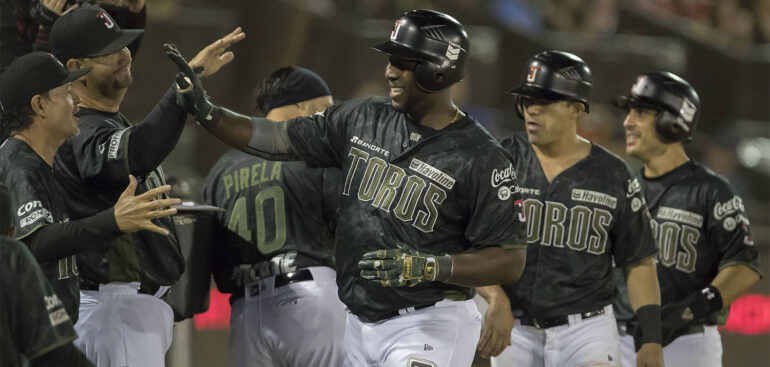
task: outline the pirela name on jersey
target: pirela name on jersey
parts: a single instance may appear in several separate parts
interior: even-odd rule
[[[348,157],[351,161],[350,167],[347,173],[343,190],[345,196],[356,195],[359,201],[370,202],[374,206],[394,216],[402,221],[411,223],[414,227],[424,232],[432,232],[438,217],[438,209],[447,197],[447,190],[451,190],[456,182],[454,178],[442,171],[416,158],[412,158],[409,164],[410,175],[404,168],[390,164],[378,155],[389,156],[389,152],[370,143],[362,141],[357,137],[353,137],[350,141],[359,147],[351,146]],[[359,187],[353,188],[353,182],[357,172],[364,172]],[[371,154],[363,149],[369,150],[376,154]]]
[[[527,221],[527,242],[560,248],[566,248],[576,251],[585,251],[590,254],[597,255],[605,254],[609,228],[613,220],[613,214],[609,209],[615,209],[617,205],[617,198],[607,194],[591,190],[573,189],[569,196],[573,202],[585,202],[591,206],[579,204],[568,207],[561,202],[549,201],[543,201],[533,198],[529,198],[524,201],[524,208]]]

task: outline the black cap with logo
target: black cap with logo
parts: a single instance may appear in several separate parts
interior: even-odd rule
[[[51,46],[55,55],[64,61],[72,58],[105,56],[118,51],[130,44],[145,31],[143,30],[122,30],[115,21],[104,9],[94,6],[85,6],[74,10],[58,18],[52,27],[50,37]]]
[[[59,60],[50,53],[40,52],[32,52],[14,60],[0,76],[0,111],[13,107],[30,103],[31,98],[35,95],[43,93],[77,79],[91,71],[91,67],[81,69],[69,72]]]

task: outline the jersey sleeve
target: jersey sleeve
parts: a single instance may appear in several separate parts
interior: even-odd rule
[[[610,231],[610,235],[612,246],[612,252],[615,264],[619,267],[656,255],[658,251],[650,223],[651,217],[644,198],[639,180],[626,170],[624,178],[625,193],[619,197],[618,203],[617,218],[615,223]]]
[[[80,175],[87,184],[114,187],[123,187],[127,184],[129,172],[128,145],[132,130],[131,128],[122,128],[106,122],[104,116],[96,115],[87,115],[80,118],[80,134],[70,139],[78,170]]]
[[[470,178],[472,178],[471,191],[471,213],[465,232],[465,237],[477,248],[500,246],[504,248],[524,248],[526,244],[526,231],[522,197],[519,191],[511,156],[501,148],[479,156],[472,165]]]
[[[744,208],[743,201],[732,185],[726,182],[720,181],[710,193],[708,201],[709,214],[706,223],[707,238],[719,251],[721,258],[719,265],[720,270],[728,266],[740,264],[749,267],[762,276],[762,273],[758,265],[758,251],[753,241],[749,220]]]
[[[30,169],[21,169],[8,176],[10,182],[9,186],[13,192],[14,204],[13,208],[15,221],[14,222],[17,232],[17,238],[20,239],[28,236],[44,225],[54,224],[54,220],[52,214],[51,192],[43,186],[42,182],[47,182],[39,172],[35,172]]]
[[[309,117],[300,117],[287,122],[287,128],[293,151],[306,162],[309,167],[342,167],[343,157],[348,124],[354,119],[360,118],[356,107],[361,105],[360,101],[354,100],[330,107]]]
[[[45,278],[36,261],[24,245],[15,241],[11,242],[4,241],[0,245],[10,247],[2,251],[6,256],[2,260],[3,265],[2,288],[3,297],[11,306],[9,318],[12,326],[11,334],[16,336],[16,340],[21,351],[27,358],[33,359],[74,340],[76,336],[72,323],[61,301]]]

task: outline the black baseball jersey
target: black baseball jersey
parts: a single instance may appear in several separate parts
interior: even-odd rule
[[[0,236],[0,361],[3,367],[11,367],[24,366],[27,359],[34,359],[72,341],[77,337],[70,319],[62,301],[53,290],[32,255],[23,243],[5,236]]]
[[[129,169],[128,144],[132,130],[130,121],[120,113],[111,113],[82,108],[78,114],[80,134],[69,139],[60,147],[55,159],[54,172],[60,191],[66,194],[67,211],[73,220],[91,216],[113,206],[128,184]],[[84,286],[91,288],[97,287],[99,283],[140,281],[156,285],[172,285],[184,270],[184,263],[171,217],[153,220],[156,224],[169,230],[171,234],[167,236],[148,231],[139,231],[110,239],[111,245],[102,249],[85,251],[78,254],[81,281]],[[136,195],[165,184],[163,170],[159,167],[145,175],[136,177],[138,182]]]
[[[226,209],[226,212],[216,212],[217,221],[224,227],[236,233],[248,243],[248,248],[235,249],[217,246],[215,251],[227,251],[231,254],[217,254],[219,258],[229,259],[222,270],[226,272],[240,264],[256,264],[262,261],[269,260],[257,275],[270,275],[291,272],[297,269],[312,266],[333,266],[333,228],[338,195],[341,191],[342,178],[339,169],[311,169],[303,162],[273,162],[232,149],[224,154],[212,168],[203,186],[203,197],[205,202]],[[220,290],[232,292],[238,286],[230,276],[219,276],[216,281]]]
[[[525,133],[516,133],[500,142],[514,156],[514,169],[518,175],[527,221],[527,255],[526,266],[519,282],[513,286],[503,285],[516,315],[524,314],[537,318],[548,318],[593,310],[611,304],[615,298],[616,289],[613,277],[613,260],[619,267],[655,255],[657,251],[649,224],[646,207],[637,180],[633,178],[623,160],[601,146],[592,144],[589,155],[565,170],[548,182],[538,159]]]
[[[651,222],[660,252],[658,256],[657,272],[660,284],[662,304],[678,301],[709,285],[720,270],[732,265],[744,265],[762,275],[758,265],[758,251],[754,244],[750,229],[750,223],[741,198],[731,184],[723,177],[694,161],[690,161],[657,178],[643,177],[642,186],[653,218]]]
[[[516,187],[510,156],[478,122],[469,117],[465,117],[411,145],[407,117],[392,107],[388,98],[374,97],[348,101],[311,116],[289,120],[287,127],[294,151],[312,167],[340,167],[344,176],[336,235],[337,280],[340,298],[353,313],[368,320],[382,319],[402,308],[432,304],[445,298],[468,299],[473,296],[473,288],[434,282],[425,282],[413,287],[387,288],[374,281],[362,279],[357,263],[365,252],[396,247],[400,242],[429,254],[451,254],[492,246],[524,246],[524,226],[519,197],[510,187]]]
[[[0,148],[0,177],[12,192],[13,201],[12,206],[14,213],[17,238],[21,239],[28,236],[43,226],[68,221],[62,195],[58,195],[51,167],[26,143],[18,139],[11,137],[6,140]],[[64,258],[40,264],[41,269],[66,308],[73,321],[78,319],[79,298],[78,265],[75,255]]]

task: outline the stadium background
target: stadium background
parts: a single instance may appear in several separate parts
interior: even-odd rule
[[[687,147],[692,156],[729,178],[743,196],[749,214],[764,273],[770,275],[770,81],[770,0],[482,0],[430,1],[408,0],[147,0],[149,22],[142,47],[132,62],[135,80],[121,109],[131,120],[140,120],[170,84],[175,70],[162,53],[162,43],[175,42],[190,59],[203,46],[241,25],[248,37],[234,48],[236,60],[204,83],[215,102],[244,114],[256,114],[253,88],[270,70],[293,64],[308,67],[326,78],[337,100],[388,92],[383,75],[386,58],[368,48],[389,35],[395,18],[409,9],[430,8],[450,13],[467,27],[471,41],[471,57],[466,80],[453,88],[455,100],[462,109],[481,119],[496,137],[522,128],[504,91],[516,84],[527,58],[544,49],[560,49],[580,55],[592,68],[594,79],[591,113],[579,126],[582,135],[623,155],[622,114],[608,105],[610,97],[626,93],[638,74],[664,68],[689,80],[700,93],[703,108],[695,141]],[[722,330],[725,366],[757,366],[770,364],[770,283],[765,277],[751,290],[752,294],[736,302],[729,322]],[[170,367],[217,366],[226,364],[228,309],[226,299],[213,293],[209,313],[176,325],[174,343],[168,357]],[[198,200],[201,181],[226,147],[191,122],[174,151],[163,166],[176,183],[178,194],[189,200]],[[477,366],[488,365],[480,359]]]

